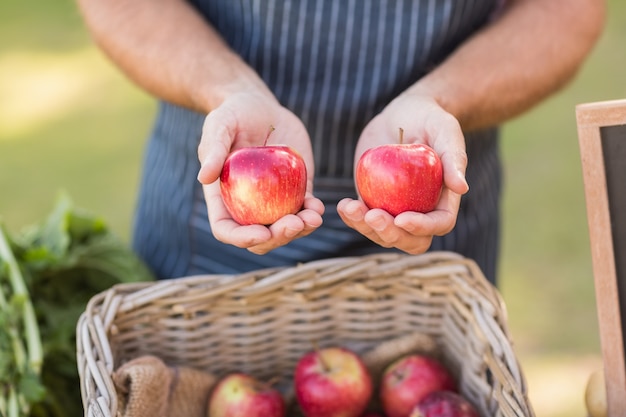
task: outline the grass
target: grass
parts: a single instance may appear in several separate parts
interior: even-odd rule
[[[134,197],[137,187],[142,151],[155,106],[152,99],[129,83],[92,44],[83,27],[72,2],[64,1],[46,4],[51,10],[30,10],[21,3],[3,3],[0,7],[0,15],[3,19],[2,31],[9,34],[2,37],[0,61],[0,188],[5,196],[0,201],[0,213],[11,230],[36,221],[48,212],[59,190],[66,189],[79,205],[103,215],[118,234],[128,240]],[[4,26],[4,20],[15,23]],[[24,26],[36,30],[24,31]]]
[[[626,36],[623,20],[626,15],[625,4],[610,0],[607,28],[598,45],[572,84],[530,112],[505,125],[503,147],[507,177],[504,205],[504,235],[501,290],[509,312],[509,320],[519,357],[529,379],[530,395],[538,415],[560,417],[586,415],[583,399],[585,385],[591,371],[601,367],[600,347],[585,202],[574,107],[581,103],[626,98],[626,82],[623,77],[626,55],[619,52]]]
[[[511,312],[511,324],[520,330],[518,340],[523,347],[541,351],[593,352],[598,350],[597,325],[594,313],[595,305],[586,213],[574,107],[581,103],[621,98],[626,97],[626,83],[622,77],[626,56],[617,52],[626,35],[621,21],[626,12],[623,4],[613,0],[610,4],[608,27],[600,42],[572,84],[564,90],[522,117],[507,124],[504,130],[504,151],[507,176],[507,184],[504,208],[505,230],[501,288]]]
[[[572,84],[531,111],[505,125],[503,129],[503,153],[505,162],[506,182],[503,211],[504,229],[500,288],[507,306],[510,326],[519,358],[528,378],[532,402],[538,415],[545,417],[584,416],[583,391],[589,373],[601,363],[585,205],[574,107],[581,103],[626,97],[626,80],[623,76],[626,59],[623,49],[626,39],[626,3],[610,0],[607,30],[594,52]],[[119,235],[128,241],[144,143],[156,108],[152,98],[132,85],[92,44],[72,2],[67,0],[40,3],[36,9],[18,0],[0,1],[0,215],[11,231],[38,221],[49,211],[58,192],[66,189],[77,204],[103,216]]]

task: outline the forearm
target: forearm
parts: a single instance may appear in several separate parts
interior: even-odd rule
[[[496,21],[470,39],[438,67],[410,88],[407,93],[426,94],[435,98],[443,108],[455,116],[465,131],[488,127],[500,123],[520,114],[559,89],[572,79],[597,40],[603,28],[605,7],[603,0],[514,0],[502,16]]]
[[[150,93],[165,100],[202,112],[207,113],[219,105],[228,95],[241,91],[258,91],[264,94],[272,95],[257,74],[233,53],[211,26],[186,2],[181,0],[77,0],[85,21],[95,40],[110,58],[136,83]]]

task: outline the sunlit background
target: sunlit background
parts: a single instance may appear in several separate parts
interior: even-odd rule
[[[585,417],[584,390],[590,372],[601,367],[600,350],[584,197],[574,108],[579,103],[626,98],[626,2],[610,0],[608,25],[600,42],[574,82],[538,107],[504,126],[503,148],[506,170],[504,213],[504,235],[500,286],[509,314],[509,323],[517,354],[528,381],[531,401],[538,417]],[[72,2],[65,0],[38,2],[3,0],[0,4],[0,216],[11,232],[38,221],[49,212],[59,191],[66,190],[77,205],[102,216],[116,233],[128,241],[143,149],[155,108],[154,100],[125,79],[93,45]]]

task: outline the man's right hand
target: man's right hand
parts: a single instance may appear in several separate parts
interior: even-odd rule
[[[257,254],[264,254],[295,239],[308,235],[321,225],[324,208],[323,202],[313,196],[313,185],[314,165],[310,139],[302,122],[291,112],[279,104],[275,98],[265,94],[256,93],[236,93],[228,97],[206,117],[198,152],[201,164],[198,179],[203,185],[209,219],[214,236],[222,242],[246,249]],[[244,147],[262,146],[272,125],[275,129],[269,137],[267,144],[280,144],[290,146],[299,152],[304,159],[307,169],[307,189],[303,208],[298,214],[285,216],[270,226],[256,225],[242,226],[235,222],[227,211],[220,194],[219,176],[227,156],[233,151]]]

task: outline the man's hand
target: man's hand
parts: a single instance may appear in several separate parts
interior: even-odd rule
[[[247,249],[255,254],[264,254],[295,239],[308,235],[321,225],[324,206],[322,202],[313,196],[313,184],[314,164],[309,136],[304,126],[296,116],[282,106],[271,96],[260,93],[238,93],[230,96],[206,117],[198,153],[201,164],[198,180],[202,183],[207,204],[209,219],[214,236],[224,243]],[[270,226],[256,225],[241,226],[232,219],[225,206],[220,194],[219,175],[226,159],[230,152],[243,147],[263,145],[271,126],[275,128],[268,140],[267,144],[281,144],[293,147],[303,156],[307,169],[307,189],[303,208],[298,214],[285,216]]]
[[[442,160],[444,176],[444,185],[440,199],[434,211],[428,213],[406,212],[394,217],[380,209],[369,209],[361,200],[343,199],[337,204],[338,211],[344,222],[349,226],[383,247],[395,247],[408,253],[416,254],[425,252],[431,245],[433,237],[446,234],[451,231],[456,223],[461,195],[469,191],[464,175],[467,164],[464,138],[458,122],[454,117],[446,112],[431,98],[415,94],[405,93],[394,100],[366,126],[359,140],[355,153],[355,166],[362,154],[368,149],[382,144],[397,143],[399,127],[404,129],[404,143],[418,142],[427,144],[435,150]]]

